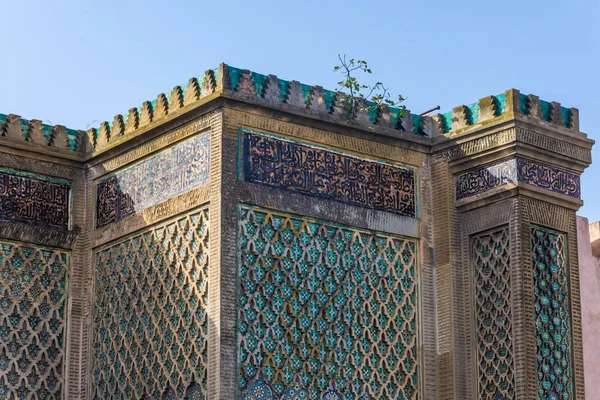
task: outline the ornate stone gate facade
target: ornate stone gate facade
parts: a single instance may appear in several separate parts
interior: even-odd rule
[[[223,65],[86,132],[0,114],[0,398],[113,399],[584,399],[584,385],[577,247],[576,210],[581,206],[580,175],[591,162],[591,140],[578,129],[578,111],[512,90],[430,117],[388,108],[359,113],[349,121],[339,93]]]

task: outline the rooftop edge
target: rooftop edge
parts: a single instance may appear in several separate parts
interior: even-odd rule
[[[371,111],[359,111],[352,122],[348,120],[343,93],[331,91],[318,86],[306,85],[294,80],[290,81],[283,80],[274,75],[265,75],[223,64],[218,67],[207,71],[199,77],[192,77],[183,85],[174,87],[169,94],[161,93],[152,101],[144,101],[140,107],[131,108],[126,115],[118,114],[110,121],[102,122],[99,127],[85,131],[69,129],[61,125],[47,125],[38,120],[26,120],[15,114],[0,114],[0,139],[7,139],[47,146],[57,151],[89,154],[98,152],[133,135],[138,130],[163,119],[176,111],[187,107],[214,93],[220,92],[244,99],[251,99],[269,105],[283,105],[291,109],[308,111],[312,113],[334,115],[346,121],[362,125],[376,125],[416,135],[428,137],[455,134],[473,125],[482,123],[507,114],[521,114],[568,129],[579,130],[579,111],[575,108],[565,108],[559,103],[540,100],[538,96],[522,94],[513,88],[499,95],[484,97],[474,104],[457,106],[451,111],[430,116],[422,116],[385,105]],[[363,104],[369,103],[362,99]]]

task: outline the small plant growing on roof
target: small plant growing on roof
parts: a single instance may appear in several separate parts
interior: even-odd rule
[[[398,108],[400,118],[407,107],[401,103],[406,99],[399,94],[398,100],[393,100],[389,92],[389,87],[387,87],[381,82],[377,82],[373,85],[361,84],[355,76],[356,71],[368,74],[373,74],[366,60],[356,60],[353,58],[348,60],[345,54],[343,56],[338,54],[340,65],[334,66],[334,71],[342,73],[343,79],[338,82],[338,86],[336,90],[341,92],[346,96],[341,99],[345,104],[347,112],[347,118],[352,121],[356,116],[357,112],[362,111],[369,113],[378,110],[384,106]]]

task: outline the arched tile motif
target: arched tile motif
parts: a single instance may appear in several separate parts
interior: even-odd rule
[[[324,394],[323,392],[322,400],[343,400],[341,394],[336,391],[335,388],[329,388]]]
[[[185,396],[185,400],[204,400],[205,396],[203,388],[196,382],[194,382],[187,388]]]
[[[206,391],[207,345],[208,321],[206,315],[208,296],[208,249],[209,231],[208,208],[203,208],[150,227],[143,231],[98,249],[95,254],[95,270],[92,357],[92,398],[102,400],[112,398],[136,399],[145,394],[151,399],[183,399],[190,385],[200,389],[200,399]]]
[[[418,395],[417,312],[418,287],[417,250],[415,241],[400,237],[260,208],[242,205],[239,210],[238,322],[237,327],[239,392],[245,392],[248,384],[260,373],[273,391],[274,396],[281,398],[297,376],[308,391],[310,400],[320,400],[332,383],[343,397],[356,399],[367,390],[377,399],[416,399]]]
[[[297,377],[292,385],[287,388],[281,400],[305,400],[309,398],[309,394],[307,389],[301,385],[300,381]]]
[[[253,382],[247,388],[242,397],[242,400],[274,400],[273,394],[271,389],[268,384],[264,381],[262,377],[259,377]]]
[[[34,394],[39,399],[59,399],[63,398],[64,382],[64,359],[67,280],[70,257],[69,253],[61,250],[0,241],[0,398],[14,399],[25,399]]]

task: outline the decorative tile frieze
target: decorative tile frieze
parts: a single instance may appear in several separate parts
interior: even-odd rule
[[[185,140],[142,161],[99,180],[96,186],[96,224],[98,228],[120,220],[127,216],[150,207],[168,199],[207,183],[209,175],[210,153],[210,137],[208,133],[204,133]]]
[[[521,157],[511,159],[466,172],[457,176],[455,181],[456,191],[456,200],[473,196],[507,184],[521,182],[576,198],[580,198],[580,177],[573,173]]]
[[[364,159],[299,142],[247,130],[241,130],[243,177],[248,182],[272,187],[323,199],[336,201],[352,205],[389,212],[411,217],[416,217],[415,172],[413,168]]]
[[[459,175],[456,179],[456,199],[458,200],[491,190],[491,189],[511,183],[517,183],[517,173],[515,160],[511,159],[481,168]]]
[[[69,181],[5,169],[0,169],[0,219],[21,222],[64,230],[69,229],[69,207],[71,187]]]
[[[255,207],[240,205],[238,219],[237,375],[238,393],[242,399],[295,398],[292,394],[304,393],[304,399],[366,398],[366,392],[378,399],[417,399],[419,390],[418,317],[418,284],[417,243],[409,239]]]
[[[508,226],[476,235],[471,238],[471,257],[474,289],[475,311],[475,326],[477,353],[477,382],[478,399],[494,400],[499,399],[511,399],[515,397],[512,326],[512,316],[510,266],[510,238]]]
[[[204,208],[151,227],[139,233],[99,249],[94,254],[95,267],[91,374],[93,399],[121,398],[126,399],[205,399],[207,387],[207,351],[208,319],[207,315],[209,262],[208,257],[208,209]]]
[[[537,375],[538,399],[571,399],[573,395],[573,388],[571,318],[567,242],[566,234],[543,227],[531,225],[531,238],[533,281],[533,299],[535,306],[535,314],[537,361]]]
[[[67,280],[70,258],[69,253],[61,250],[2,241],[0,245],[0,399],[62,399],[64,395],[64,377],[66,340]]]
[[[561,194],[576,198],[580,198],[581,191],[580,188],[580,177],[573,173],[554,167],[542,164],[534,161],[519,157],[517,159],[518,177],[520,182],[529,184]]]

